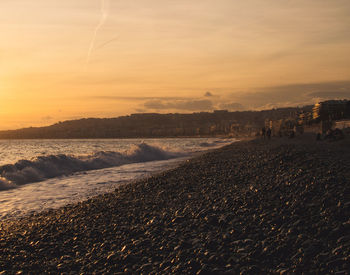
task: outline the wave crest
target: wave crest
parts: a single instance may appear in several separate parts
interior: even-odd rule
[[[33,160],[21,160],[14,164],[11,164],[0,166],[0,190],[8,190],[24,184],[42,181],[51,178],[68,175],[77,172],[100,169],[118,166],[126,164],[170,159],[185,156],[185,153],[177,153],[163,150],[163,149],[143,143],[142,143],[135,146],[125,153],[109,151],[101,151],[89,156],[81,156],[79,157],[66,155],[62,154],[58,155],[40,156]]]

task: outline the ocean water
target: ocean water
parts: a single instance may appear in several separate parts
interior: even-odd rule
[[[93,196],[114,190],[118,185],[130,182],[173,167],[201,152],[220,147],[235,141],[234,139],[200,138],[170,138],[168,139],[92,139],[86,140],[0,140],[0,220],[11,219],[32,213],[59,207],[86,199]]]

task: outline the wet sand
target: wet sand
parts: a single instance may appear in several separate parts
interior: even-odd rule
[[[1,224],[0,237],[0,274],[77,273],[89,274],[94,273],[166,274],[170,273],[185,274],[290,274],[295,273],[346,274],[350,267],[349,263],[350,247],[350,203],[349,199],[350,169],[350,138],[336,142],[316,141],[314,136],[304,136],[303,138],[242,141],[202,155],[184,163],[179,167],[141,181],[123,186],[112,193],[96,197],[87,201],[34,215],[18,220]]]

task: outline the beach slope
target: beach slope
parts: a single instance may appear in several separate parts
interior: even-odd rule
[[[350,139],[334,142],[316,141],[312,136],[304,138],[242,141],[202,155],[184,163],[177,168],[132,184],[124,185],[112,193],[96,197],[87,201],[27,217],[17,221],[2,223],[0,237],[0,270],[0,274],[27,273],[119,273],[163,274],[167,273],[190,274],[253,274],[272,273],[277,274],[300,273],[345,274],[349,269],[350,242],[349,197],[350,169]]]

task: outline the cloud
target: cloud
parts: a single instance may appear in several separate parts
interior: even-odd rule
[[[124,101],[138,113],[155,112],[186,112],[209,111],[217,109],[225,109],[231,111],[258,110],[263,110],[275,108],[290,107],[312,105],[318,102],[330,99],[350,99],[350,81],[335,81],[333,82],[307,83],[305,84],[294,84],[279,86],[263,87],[254,89],[247,91],[239,91],[229,94],[224,89],[220,90],[216,89],[218,94],[208,91],[197,97],[165,96],[144,96],[134,97],[130,96],[106,95],[86,97],[84,99],[107,101]]]
[[[194,98],[176,97],[137,97],[119,96],[91,96],[90,99],[99,100],[113,100],[120,101],[118,100],[131,101],[143,101],[164,100],[185,100],[192,99]]]
[[[155,100],[147,101],[144,103],[144,107],[148,109],[157,110],[171,110],[192,111],[206,111],[213,110],[214,108],[212,101],[204,99],[191,99],[189,100],[177,100],[173,101],[169,100]]]
[[[55,119],[53,117],[49,116],[45,116],[40,119],[43,121],[49,121]]]
[[[118,36],[116,37],[115,37],[111,39],[110,39],[107,41],[99,45],[94,49],[97,50],[98,50],[103,48],[109,44],[114,43],[112,42],[118,41],[120,37]]]
[[[148,111],[145,109],[141,108],[137,108],[134,110],[138,113],[145,113]]]
[[[232,94],[228,97],[230,102],[238,102],[248,109],[262,109],[292,106],[301,106],[313,104],[317,102],[329,99],[350,99],[350,81],[334,81],[336,82],[331,82],[303,84],[294,84],[281,86],[267,87],[255,89],[254,91],[248,92],[241,92]]]
[[[307,95],[310,97],[326,99],[349,99],[350,97],[350,90],[346,91],[338,91],[320,92],[314,92]]]
[[[245,110],[245,108],[242,104],[235,102],[231,102],[227,103],[223,103],[219,104],[219,108],[222,109],[226,109],[230,111],[241,111]]]

